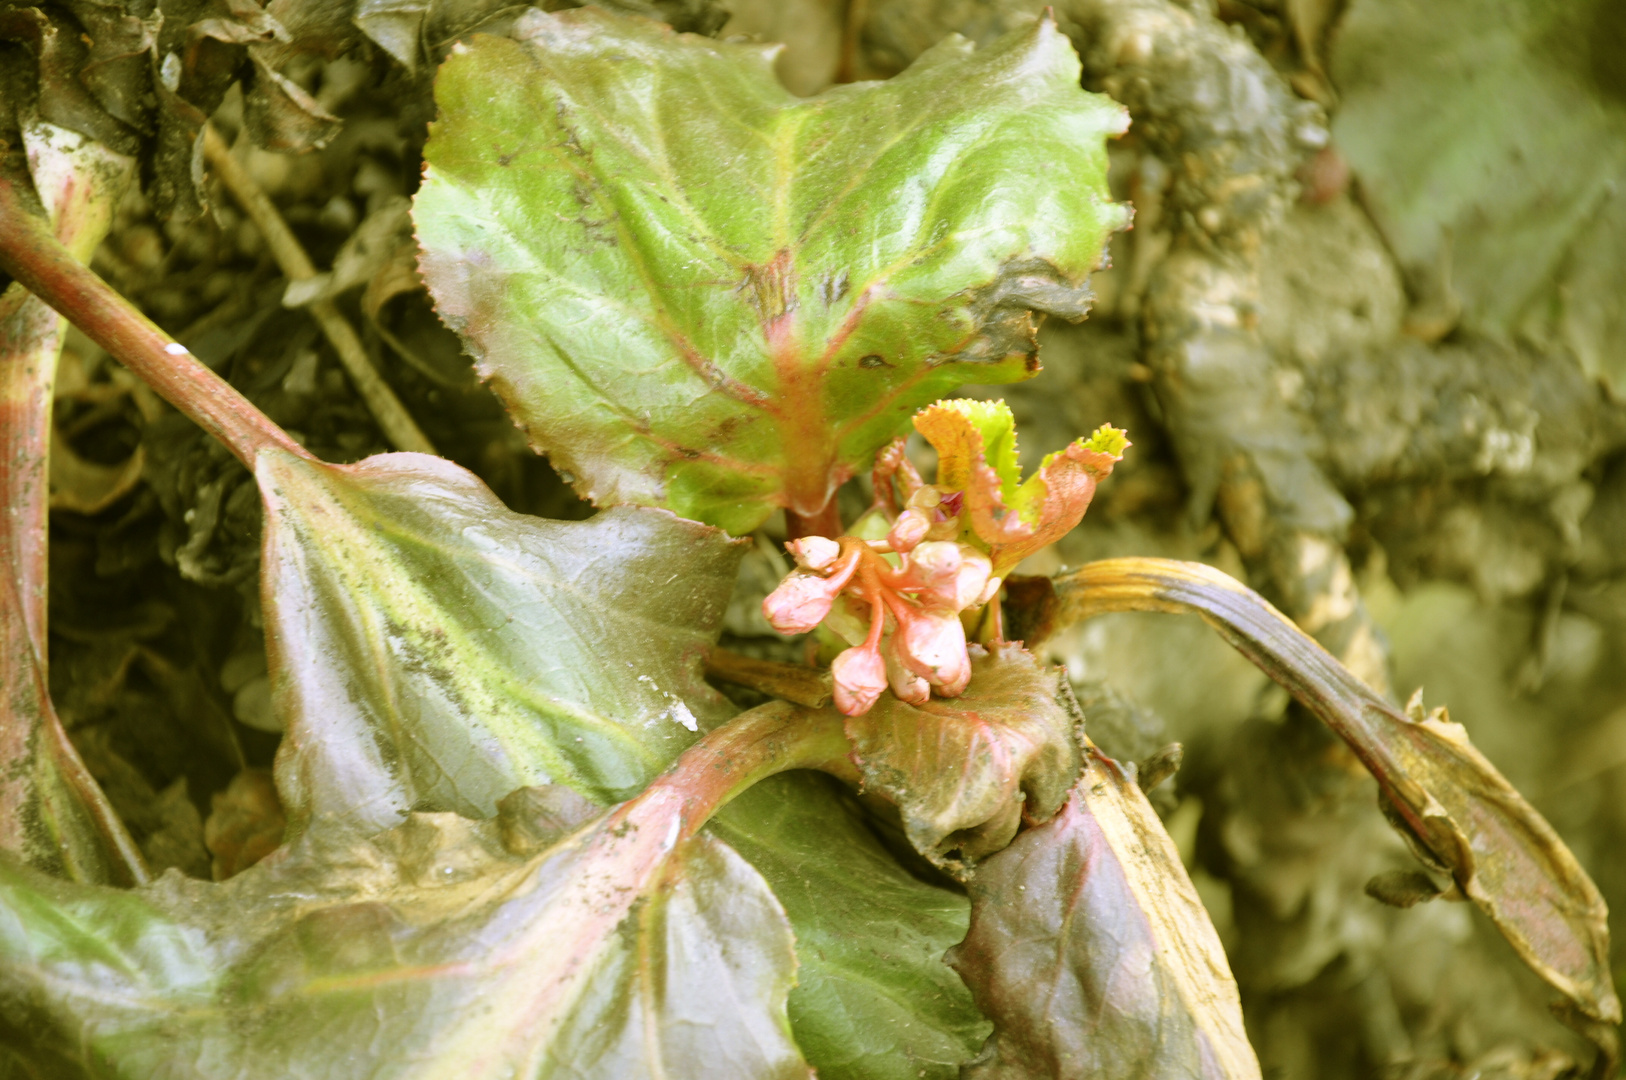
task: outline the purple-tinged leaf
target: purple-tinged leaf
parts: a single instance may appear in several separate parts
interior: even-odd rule
[[[425,279],[443,318],[461,334],[519,423],[596,504],[649,504],[745,533],[781,506],[809,518],[925,404],[966,383],[1010,382],[1037,371],[1034,310],[1080,320],[1090,307],[1086,278],[1102,261],[1105,238],[1129,219],[1107,193],[1105,141],[1128,124],[1121,107],[1081,89],[1079,60],[1049,17],[976,51],[962,38],[945,39],[890,82],[841,85],[810,99],[794,98],[773,76],[774,47],[719,42],[589,8],[521,17],[512,39],[480,35],[458,46],[436,78],[437,118],[426,149],[427,175],[414,205]]]
[[[1060,812],[981,864],[969,882],[973,918],[966,941],[951,952],[951,960],[996,1028],[982,1055],[963,1071],[964,1080],[1242,1080],[1261,1076],[1243,1027],[1239,996],[1217,934],[1169,839],[1133,777],[1093,749],[1083,776]]]
[[[809,722],[788,705],[770,705],[714,732],[634,800],[606,813],[559,790],[523,789],[502,800],[497,819],[479,822],[448,813],[418,813],[369,840],[342,828],[316,829],[222,885],[171,875],[134,892],[59,882],[0,855],[0,1008],[14,1052],[35,1068],[124,1076],[356,1077],[480,1080],[520,1076],[604,1080],[704,1077],[720,1080],[787,1080],[811,1076],[792,1040],[784,1007],[797,965],[786,915],[758,873],[721,841],[696,834],[720,803],[762,775],[842,753],[838,724]]]

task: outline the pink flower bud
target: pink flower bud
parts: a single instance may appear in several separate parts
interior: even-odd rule
[[[932,525],[928,514],[917,509],[908,509],[899,517],[888,534],[887,539],[892,550],[901,554],[911,552],[924,538]]]
[[[886,669],[889,683],[895,696],[906,703],[918,706],[926,704],[930,698],[930,684],[923,678],[910,671],[893,656],[890,650],[886,656]]]
[[[996,576],[991,576],[987,581],[973,606],[979,607],[985,605],[993,600],[1003,583],[1003,578]]]
[[[985,596],[992,568],[989,557],[962,543],[962,562],[954,578],[952,603],[956,611],[987,603],[992,594]]]
[[[903,622],[894,639],[899,658],[910,670],[923,677],[944,696],[958,696],[968,684],[971,672],[964,631],[956,612],[936,613],[921,612]]]
[[[877,649],[854,647],[846,650],[836,657],[831,668],[834,681],[834,702],[841,713],[848,716],[859,716],[869,711],[888,684],[886,666]]]
[[[960,545],[954,542],[933,540],[919,544],[911,553],[902,577],[906,588],[928,590],[936,590],[952,583],[963,562],[963,555]]]
[[[833,566],[840,555],[840,545],[834,540],[819,536],[806,536],[790,542],[785,546],[800,567],[807,570],[823,572]]]
[[[765,617],[773,628],[784,634],[799,634],[811,631],[829,614],[835,597],[845,583],[845,579],[825,578],[809,572],[793,572],[784,579],[776,589],[763,600],[762,609]]]

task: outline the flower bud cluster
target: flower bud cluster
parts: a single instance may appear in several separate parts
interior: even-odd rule
[[[770,624],[783,633],[804,633],[824,622],[852,643],[832,664],[835,704],[844,715],[856,716],[868,711],[888,685],[901,700],[923,705],[934,690],[941,696],[955,696],[964,691],[972,673],[960,612],[986,604],[1000,588],[986,553],[954,539],[932,539],[934,534],[958,535],[959,527],[954,504],[937,492],[899,516],[886,541],[867,541],[852,537],[806,537],[787,545],[798,566],[764,602],[763,609]],[[888,552],[902,557],[896,567],[885,556]]]
[[[1028,556],[1077,526],[1097,489],[1129,444],[1124,432],[1108,425],[1046,457],[1035,474],[1023,481],[1017,461],[1014,419],[1005,402],[956,399],[936,403],[917,414],[913,425],[938,453],[937,484],[925,484],[907,457],[901,436],[877,454],[874,472],[875,505],[892,522],[885,540],[807,536],[788,545],[798,567],[762,604],[768,622],[783,633],[805,633],[822,624],[851,644],[832,664],[835,703],[849,717],[866,713],[888,686],[901,701],[923,705],[933,692],[948,698],[964,692],[972,671],[960,613],[987,605],[997,594],[1004,576]],[[997,641],[1003,634],[997,606],[983,628]]]

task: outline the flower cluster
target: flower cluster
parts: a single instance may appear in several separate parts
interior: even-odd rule
[[[1020,482],[1012,417],[1004,403],[958,400],[935,403],[916,416],[914,425],[939,453],[938,482],[926,485],[904,454],[901,438],[878,454],[874,473],[877,507],[891,522],[885,539],[803,537],[787,545],[798,566],[762,604],[768,622],[783,633],[805,633],[822,624],[851,645],[832,662],[835,704],[846,716],[866,713],[888,686],[901,701],[923,705],[934,691],[945,698],[962,694],[971,676],[963,612],[976,612],[995,599],[1005,574],[1029,554],[1059,538],[1079,523],[1099,480],[1108,474],[1128,444],[1122,431],[1108,426],[1048,457],[1034,476]],[[989,622],[993,638],[1000,636],[998,617]]]

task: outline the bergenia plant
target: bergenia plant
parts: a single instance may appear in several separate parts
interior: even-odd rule
[[[521,16],[507,36],[474,35],[443,64],[415,219],[428,290],[533,442],[602,510],[582,523],[512,513],[473,474],[429,454],[398,452],[340,466],[319,461],[83,266],[131,163],[31,118],[27,176],[0,172],[0,265],[16,279],[0,311],[6,586],[0,599],[0,1074],[67,1076],[683,1078],[1259,1077],[1219,938],[1130,766],[1094,746],[1064,673],[1032,652],[1048,630],[1105,610],[1197,611],[1339,733],[1366,763],[1441,894],[1471,899],[1566,1002],[1609,1068],[1620,1007],[1611,982],[1602,898],[1551,828],[1442,715],[1377,697],[1257,595],[1209,567],[1151,559],[1109,560],[1024,589],[1009,611],[997,599],[1021,560],[1074,527],[1128,442],[1112,427],[1063,449],[1022,481],[1005,406],[944,398],[960,386],[1034,375],[1038,317],[1083,318],[1108,234],[1129,219],[1107,194],[1104,140],[1126,129],[1123,109],[1081,89],[1078,57],[1047,16],[981,50],[950,38],[895,78],[795,99],[772,76],[772,49],[675,33],[652,21],[587,10]],[[288,830],[271,853],[217,883],[149,872],[64,734],[45,690],[43,460],[49,377],[64,326],[40,301],[65,315],[255,471],[265,511],[261,588],[275,708],[285,728],[274,776]],[[843,642],[830,672],[714,652],[743,540],[782,508],[797,568],[764,604],[775,626]],[[871,468],[877,509],[847,534],[833,495]],[[701,677],[707,665],[775,698],[741,713]],[[932,484],[919,477],[899,441],[911,421],[939,456]],[[911,864],[877,841],[870,813],[901,825]]]

